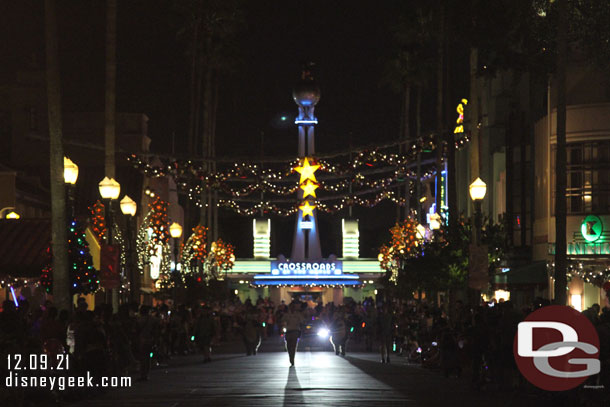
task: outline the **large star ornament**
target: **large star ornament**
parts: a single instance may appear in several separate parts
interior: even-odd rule
[[[308,157],[305,157],[302,165],[294,168],[295,171],[301,174],[299,184],[301,184],[307,180],[311,180],[317,182],[314,174],[316,170],[320,169],[320,165],[314,164],[316,165],[310,165]]]
[[[314,205],[310,205],[308,201],[305,201],[304,203],[299,206],[299,208],[302,212],[302,217],[305,218],[305,216],[309,215],[313,217],[313,210],[317,207]]]
[[[299,187],[303,190],[303,198],[304,198],[308,196],[316,197],[316,194],[315,190],[319,187],[319,185],[313,182],[309,179]]]

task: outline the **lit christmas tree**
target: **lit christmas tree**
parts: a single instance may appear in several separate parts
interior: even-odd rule
[[[77,220],[72,220],[68,230],[68,248],[69,270],[71,279],[70,286],[70,291],[72,295],[77,294],[86,294],[97,291],[99,283],[97,272],[94,268],[92,259],[82,226],[78,224]],[[48,262],[42,271],[40,282],[48,293],[52,292],[53,277],[52,264],[51,260],[52,256],[51,248],[47,248]]]

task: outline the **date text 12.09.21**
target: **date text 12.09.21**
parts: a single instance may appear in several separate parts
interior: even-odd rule
[[[17,354],[11,354],[7,356],[7,370],[29,370],[33,371],[54,370],[68,370],[70,367],[70,355],[66,354],[49,355],[45,354],[31,354],[27,355]]]

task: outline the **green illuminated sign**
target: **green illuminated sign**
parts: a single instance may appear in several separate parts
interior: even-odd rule
[[[581,225],[581,233],[584,239],[589,242],[594,242],[600,239],[602,235],[603,229],[603,225],[601,220],[598,216],[592,215],[588,215],[583,221]]]

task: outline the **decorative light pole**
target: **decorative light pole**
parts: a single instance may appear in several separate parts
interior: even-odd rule
[[[480,243],[480,237],[482,225],[482,214],[481,207],[482,201],[486,194],[486,185],[479,177],[476,180],[472,182],[469,188],[470,196],[474,203],[475,209],[474,221],[475,231],[475,244],[478,246]]]
[[[169,227],[170,235],[174,240],[174,267],[172,273],[173,287],[172,291],[173,295],[174,307],[176,300],[176,287],[178,280],[178,255],[179,239],[181,238],[183,229],[181,225],[174,221]]]
[[[127,264],[130,287],[130,292],[129,297],[131,303],[135,303],[137,291],[135,275],[134,274],[133,253],[133,240],[132,223],[135,218],[135,215],[137,211],[137,204],[128,196],[126,194],[120,202],[120,208],[123,214],[127,217],[126,222],[127,240],[126,238],[127,260]]]
[[[105,177],[99,184],[99,191],[107,209],[105,213],[107,229],[107,244],[112,245],[113,243],[113,226],[114,222],[113,215],[113,209],[112,204],[114,200],[118,199],[120,192],[120,184],[112,178]],[[113,311],[118,311],[118,293],[117,289],[112,289],[112,301]]]
[[[64,156],[64,180],[67,187],[68,201],[69,208],[70,222],[75,216],[75,207],[74,186],[78,178],[79,170],[77,165],[68,158]]]

